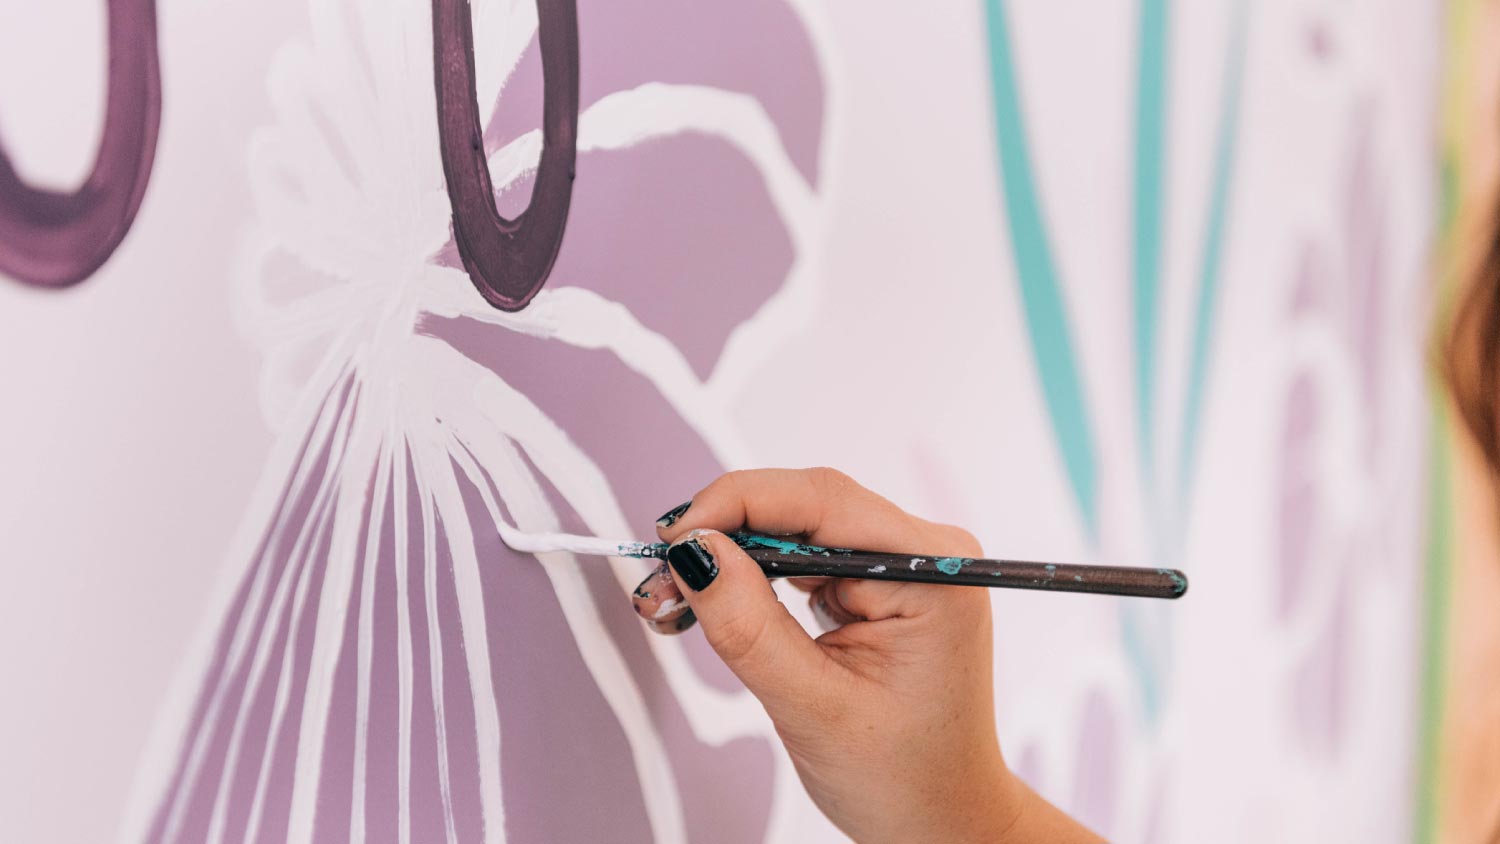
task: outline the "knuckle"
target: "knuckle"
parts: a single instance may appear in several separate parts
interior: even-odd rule
[[[913,529],[924,545],[929,553],[938,553],[955,556],[976,557],[983,555],[982,545],[970,531],[958,526],[926,520],[913,515],[908,515]]]
[[[826,485],[833,486],[845,486],[853,483],[853,479],[845,473],[837,469],[826,466],[817,466],[806,470],[814,479]]]
[[[840,498],[846,496],[855,490],[862,489],[856,481],[844,472],[830,467],[815,467],[806,470],[807,476],[820,493],[829,498]]]
[[[725,473],[718,478],[715,483],[730,487],[738,487],[749,475],[751,470],[733,470]]]
[[[700,503],[706,499],[724,495],[731,495],[738,484],[736,476],[739,472],[729,472],[719,476],[693,496],[693,500]]]
[[[956,551],[965,556],[979,556],[983,553],[981,545],[976,537],[969,531],[960,527],[948,525],[945,528],[949,535],[947,541],[951,543]]]

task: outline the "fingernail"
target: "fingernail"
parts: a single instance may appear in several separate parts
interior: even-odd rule
[[[675,524],[689,508],[693,502],[689,501],[675,507],[664,514],[655,522],[657,526],[663,528],[668,528]]]
[[[703,591],[712,583],[719,571],[713,557],[697,539],[690,539],[669,547],[667,554],[668,560],[677,576],[692,589],[696,592]]]
[[[638,585],[633,592],[633,597],[640,599],[649,599],[652,595],[649,586],[653,580],[657,577],[659,570],[649,573]]]
[[[663,622],[647,621],[648,626],[656,633],[664,635],[676,635],[692,627],[696,621],[696,617],[690,609],[685,611],[675,619]]]
[[[687,609],[682,593],[668,564],[664,561],[635,588],[632,598],[632,605],[637,614],[647,621],[653,623],[665,623],[676,619],[676,614]]]

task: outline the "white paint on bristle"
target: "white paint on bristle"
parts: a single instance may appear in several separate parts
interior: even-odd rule
[[[599,556],[642,557],[648,544],[632,541],[623,541],[553,532],[530,533],[524,532],[502,521],[497,521],[496,526],[504,543],[515,551],[534,554],[563,551],[579,555]]]

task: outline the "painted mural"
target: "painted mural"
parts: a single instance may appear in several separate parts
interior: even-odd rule
[[[27,841],[840,841],[803,794],[764,714],[694,631],[668,638],[645,631],[628,603],[644,562],[510,551],[495,525],[631,537],[726,468],[834,464],[921,515],[966,525],[997,555],[1181,567],[1195,579],[1191,598],[1170,606],[1050,595],[995,595],[1001,744],[1027,781],[1115,842],[1408,840],[1418,818],[1422,551],[1428,424],[1423,357],[1435,184],[1440,5],[1141,1],[1093,10],[1002,0],[929,7],[787,0],[719,4],[588,0],[284,0],[261,4],[117,0],[27,8],[0,41],[0,389],[15,410],[0,415],[0,530],[16,579],[0,610],[0,654],[27,689],[0,706],[0,743],[37,775],[0,780],[0,815]],[[70,776],[89,789],[99,813],[68,812]]]

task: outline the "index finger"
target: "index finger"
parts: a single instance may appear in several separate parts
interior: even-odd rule
[[[732,472],[720,477],[693,497],[687,509],[672,523],[657,530],[664,541],[672,542],[694,529],[707,528],[722,531],[745,530],[778,536],[797,535],[812,544],[834,547],[853,547],[875,551],[973,555],[966,533],[912,516],[837,470],[821,468],[800,470],[764,469]]]

